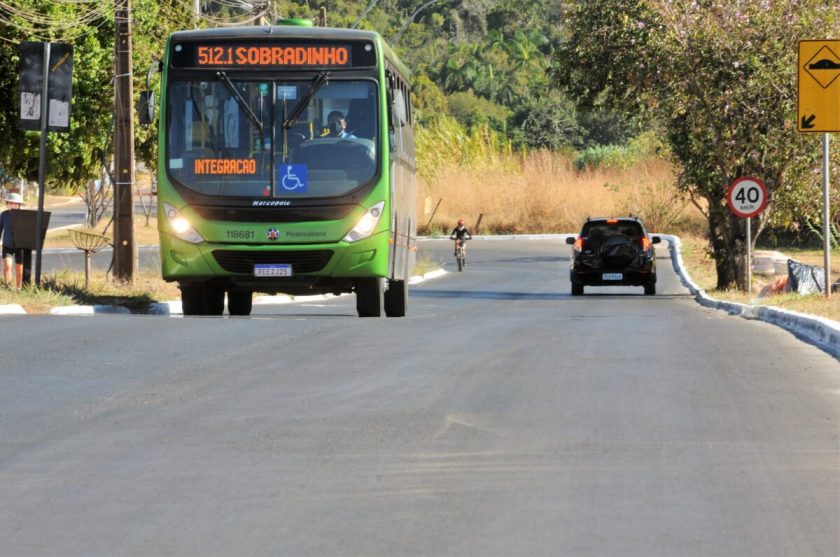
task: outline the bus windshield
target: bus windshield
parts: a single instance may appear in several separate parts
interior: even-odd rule
[[[242,81],[219,72],[219,79],[211,81],[173,81],[169,88],[169,114],[167,163],[170,176],[191,190],[208,196],[263,197],[325,197],[343,195],[374,179],[378,167],[378,107],[376,81],[360,79],[319,83],[306,107],[299,107],[300,101],[313,86],[313,81]],[[289,119],[293,112],[298,114],[296,118]]]

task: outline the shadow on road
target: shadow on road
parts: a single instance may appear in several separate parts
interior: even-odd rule
[[[567,256],[532,256],[528,257],[523,257],[499,259],[492,260],[492,262],[497,263],[543,263],[568,262],[570,258]],[[482,262],[486,262],[488,260],[482,260]]]
[[[546,293],[491,291],[435,290],[437,289],[414,289],[410,292],[412,297],[429,298],[461,298],[480,299],[503,300],[531,299],[538,300],[559,300],[572,297],[567,293]]]

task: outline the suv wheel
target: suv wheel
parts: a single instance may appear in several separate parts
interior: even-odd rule
[[[644,285],[644,294],[647,295],[655,295],[656,291],[656,285],[655,281],[649,281],[648,283]]]
[[[580,283],[572,282],[571,285],[571,294],[574,296],[578,296],[583,295],[584,291],[584,285]]]

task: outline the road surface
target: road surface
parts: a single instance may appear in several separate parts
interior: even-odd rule
[[[468,270],[414,287],[407,319],[357,319],[352,296],[318,303],[260,307],[252,318],[196,318],[100,315],[90,317],[0,316],[0,501],[0,555],[366,555],[783,556],[840,555],[840,363],[776,327],[700,307],[683,291],[660,248],[660,296],[645,297],[639,288],[620,288],[573,299],[569,294],[567,246],[558,241],[471,241]],[[449,242],[431,242],[420,249],[452,270]]]

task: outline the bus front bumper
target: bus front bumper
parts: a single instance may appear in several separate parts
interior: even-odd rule
[[[161,237],[161,258],[163,280],[183,283],[216,280],[258,291],[294,293],[302,288],[309,293],[348,291],[352,286],[352,279],[359,277],[387,277],[389,236],[386,231],[352,243],[343,242],[316,244],[223,244],[204,242],[193,244],[164,233]],[[267,278],[255,276],[254,267],[258,264],[268,265],[285,264],[291,265],[292,276]]]

